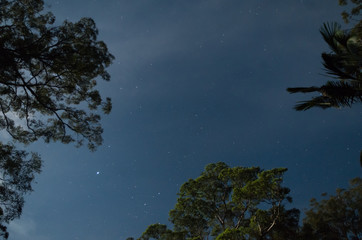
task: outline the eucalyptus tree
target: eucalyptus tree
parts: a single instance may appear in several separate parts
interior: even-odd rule
[[[169,213],[170,221],[173,225],[173,230],[168,229],[166,225],[158,224],[150,225],[139,239],[145,240],[152,239],[166,240],[177,239],[191,239],[195,240],[214,239],[282,239],[283,233],[288,233],[290,237],[297,234],[298,227],[299,213],[297,209],[286,210],[285,203],[292,200],[289,194],[290,190],[282,186],[283,174],[288,170],[284,168],[277,168],[269,170],[262,170],[258,167],[228,167],[224,162],[207,165],[204,172],[197,179],[191,179],[181,186],[176,205]]]
[[[23,204],[23,195],[31,190],[31,184],[34,178],[34,174],[39,172],[41,167],[41,160],[37,154],[32,153],[28,160],[29,153],[16,149],[14,144],[28,144],[42,139],[46,142],[55,141],[66,143],[74,142],[78,147],[85,143],[93,151],[102,143],[102,127],[100,123],[100,110],[107,115],[111,110],[111,99],[102,97],[96,87],[98,79],[110,80],[110,76],[106,69],[111,63],[114,57],[110,54],[105,43],[97,39],[98,31],[94,21],[90,18],[83,18],[76,22],[65,21],[61,24],[55,24],[55,16],[50,12],[44,12],[44,2],[40,0],[0,0],[0,131],[8,133],[10,143],[0,142],[0,214],[0,234],[5,240],[8,236],[5,224],[20,216]]]

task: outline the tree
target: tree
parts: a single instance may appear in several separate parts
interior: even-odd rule
[[[362,20],[359,20],[351,30],[342,30],[340,25],[336,23],[330,24],[324,24],[320,31],[324,39],[331,49],[331,53],[322,53],[323,64],[328,75],[338,81],[329,81],[324,85],[320,87],[306,87],[286,88],[289,93],[302,93],[319,92],[319,96],[315,97],[307,101],[302,101],[293,108],[299,111],[304,111],[314,107],[318,107],[324,109],[332,107],[338,108],[347,106],[350,107],[357,102],[362,102]],[[342,16],[345,22],[348,23],[352,20],[354,20],[354,16],[359,16],[362,8],[362,0],[350,0],[354,5],[350,13],[343,11]],[[339,4],[343,6],[347,4],[348,0],[339,0]],[[360,163],[362,167],[362,150],[360,156]]]
[[[362,26],[362,20],[355,20],[354,17],[359,16],[362,8],[362,0],[351,0],[350,2],[354,4],[350,12],[343,11],[342,16],[346,24],[352,20],[357,23],[351,30],[342,30],[340,25],[336,23],[325,23],[320,30],[322,37],[331,49],[331,53],[322,53],[323,64],[328,75],[338,81],[329,81],[324,85],[320,87],[307,87],[287,88],[287,92],[294,93],[300,92],[302,93],[319,92],[320,96],[315,97],[308,101],[303,101],[295,106],[296,111],[308,110],[313,107],[327,108],[334,107],[351,107],[352,103],[362,102]],[[348,0],[339,0],[339,5],[343,6],[348,4]]]
[[[285,232],[284,226],[288,226],[288,232],[297,232],[298,228],[299,211],[295,209],[289,210],[285,209],[284,202],[291,202],[288,188],[282,187],[283,175],[287,169],[283,168],[277,168],[269,170],[262,170],[257,167],[245,168],[247,167],[238,167],[230,168],[225,163],[219,162],[219,163],[207,165],[204,172],[197,179],[191,179],[181,186],[178,199],[174,209],[170,211],[170,220],[174,226],[174,230],[167,229],[166,225],[156,224],[150,226],[140,238],[147,240],[151,238],[160,240],[179,239],[197,239],[202,240],[211,237],[215,239],[281,239],[276,237],[275,228],[280,232]]]
[[[301,233],[301,239],[322,240],[332,239],[333,240],[357,240],[362,239],[362,178],[355,178],[350,181],[350,188],[346,190],[344,189],[336,189],[336,196],[332,196],[328,199],[323,199],[319,202],[315,199],[311,199],[311,208],[306,213],[306,217],[303,221],[303,225]],[[326,193],[321,196],[326,196]]]
[[[355,28],[350,31],[342,31],[340,25],[336,23],[330,24],[324,24],[320,31],[324,39],[328,44],[332,51],[331,53],[322,53],[323,64],[326,70],[327,74],[340,81],[329,81],[324,85],[320,87],[305,87],[289,88],[286,90],[293,94],[299,92],[304,93],[319,92],[321,96],[315,97],[308,101],[303,101],[295,106],[296,111],[308,110],[313,107],[327,108],[332,107],[341,107],[350,106],[356,102],[362,102],[362,40],[362,20]]]
[[[28,159],[28,152],[16,150],[14,146],[10,145],[4,145],[0,143],[0,220],[0,237],[7,239],[8,235],[7,229],[4,223],[8,223],[16,218],[20,217],[24,203],[24,195],[32,190],[31,184],[33,181],[36,173],[40,173],[41,165],[41,161],[39,155],[35,153],[31,153],[31,155]]]
[[[111,102],[109,98],[103,99],[96,87],[98,78],[110,81],[110,76],[106,70],[114,58],[109,52],[105,43],[97,40],[98,31],[94,22],[91,18],[83,18],[74,23],[65,20],[61,25],[55,26],[55,17],[51,12],[43,13],[43,0],[0,0],[0,131],[6,131],[14,143],[29,144],[42,138],[46,143],[53,141],[59,141],[63,143],[75,142],[78,147],[86,142],[90,150],[94,150],[103,142],[99,108],[107,115],[111,110]],[[32,153],[30,159],[25,160],[29,154],[24,151],[16,150],[12,142],[5,144],[0,142],[0,174],[3,178],[0,182],[0,237],[7,238],[8,234],[4,224],[20,216],[24,201],[22,196],[31,190],[31,185],[35,173],[39,173],[41,166],[41,160],[37,154]]]
[[[108,51],[104,42],[96,40],[98,32],[93,20],[89,18],[83,18],[75,23],[65,21],[61,26],[54,26],[55,18],[52,13],[42,14],[43,6],[43,0],[0,0],[0,7],[0,130],[4,129],[11,135],[14,140],[24,143],[29,143],[42,138],[47,142],[51,141],[60,141],[64,143],[75,142],[80,146],[86,139],[91,150],[102,143],[100,120],[97,110],[101,105],[104,113],[109,113],[111,109],[110,98],[103,101],[98,91],[94,89],[96,85],[96,78],[100,77],[108,81],[110,77],[105,68],[111,64],[113,57]],[[86,111],[85,107],[92,112]]]
[[[181,232],[174,232],[167,227],[166,225],[157,223],[158,224],[151,224],[142,235],[139,239],[140,240],[158,239],[161,240],[177,240],[184,239],[184,236],[185,234]]]

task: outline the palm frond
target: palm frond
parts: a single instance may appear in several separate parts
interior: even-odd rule
[[[362,84],[360,83],[355,82],[335,81],[328,81],[326,84],[321,87],[319,92],[328,97],[333,98],[348,97],[346,96],[353,97],[362,97]]]
[[[330,99],[327,97],[322,96],[318,97],[315,97],[308,101],[300,101],[299,104],[295,105],[294,109],[298,111],[304,111],[309,109],[313,107],[319,107],[325,109],[331,107],[336,107],[338,106],[333,106],[328,100]]]
[[[347,66],[343,64],[350,61],[345,61],[348,59],[335,55],[336,54],[331,54],[323,53],[322,56],[323,61],[323,65],[325,68],[327,73],[335,78],[338,78],[342,80],[358,80],[355,75],[349,73],[346,69]]]
[[[325,109],[331,107],[351,107],[352,104],[356,102],[362,102],[362,90],[360,84],[356,83],[340,82],[335,82],[329,81],[324,85],[319,88],[314,87],[309,90],[313,90],[312,89],[321,93],[321,96],[315,97],[310,100],[306,101],[302,101],[294,107],[297,111],[304,111],[309,109],[313,107],[319,107]],[[291,92],[308,92],[309,88],[294,88]]]
[[[337,32],[341,30],[341,25],[335,22],[331,23],[324,23],[320,30],[320,32],[323,38],[327,43],[333,52],[339,53],[339,49],[338,42],[336,38]]]
[[[287,88],[287,91],[290,93],[299,93],[297,92],[306,93],[315,92],[321,90],[319,89],[321,88],[317,87],[311,86],[313,87],[301,87],[291,88]]]
[[[320,96],[315,97],[310,100],[298,102],[298,103],[294,108],[298,111],[302,111],[307,110],[313,107],[317,107],[325,109],[332,107],[349,107],[356,102],[362,102],[362,43],[361,39],[362,33],[362,20],[356,27],[351,30],[342,31],[341,26],[337,23],[324,23],[320,31],[321,34],[333,52],[322,54],[323,64],[327,74],[329,76],[340,81],[330,81],[320,87],[310,86],[312,87],[305,87],[287,88],[287,91],[291,93],[302,93],[319,92]]]

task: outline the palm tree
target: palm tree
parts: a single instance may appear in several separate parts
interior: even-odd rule
[[[341,30],[341,26],[336,23],[329,24],[325,23],[321,29],[320,32],[331,49],[331,53],[322,53],[323,64],[327,74],[337,80],[333,81],[329,81],[324,85],[320,87],[306,87],[288,88],[287,91],[291,93],[295,93],[299,92],[304,93],[315,92],[319,92],[320,96],[312,98],[311,100],[301,102],[294,107],[297,111],[307,110],[313,107],[327,108],[332,107],[341,107],[350,106],[356,102],[362,102],[362,21],[360,21],[351,31],[345,31]]]

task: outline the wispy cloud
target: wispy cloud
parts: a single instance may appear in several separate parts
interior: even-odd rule
[[[27,237],[31,235],[35,230],[36,229],[36,225],[34,221],[30,219],[27,219],[23,218],[23,219],[16,221],[11,222],[9,225],[9,230],[11,233],[13,239],[17,239]]]
[[[19,220],[16,220],[11,222],[9,225],[8,230],[10,234],[10,239],[25,240],[31,239],[44,240],[50,240],[50,238],[45,237],[36,235],[36,229],[37,229],[35,221],[29,218],[23,217]]]

